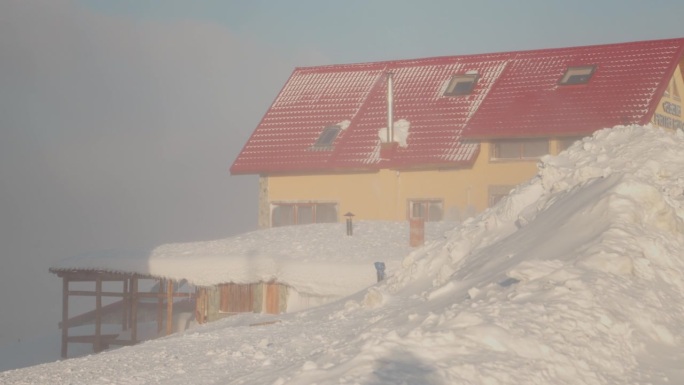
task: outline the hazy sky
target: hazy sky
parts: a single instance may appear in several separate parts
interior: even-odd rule
[[[61,284],[47,269],[57,260],[93,250],[152,247],[161,243],[217,238],[256,228],[257,180],[254,176],[229,177],[228,168],[295,66],[357,62],[684,37],[684,4],[681,0],[565,1],[558,0],[500,1],[329,1],[41,0],[0,0],[0,295],[0,343],[56,330],[61,316]]]

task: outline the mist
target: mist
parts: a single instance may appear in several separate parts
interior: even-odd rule
[[[196,21],[144,21],[90,12],[71,1],[0,1],[0,263],[0,344],[56,330],[61,317],[61,282],[47,270],[55,261],[87,252],[112,249],[148,248],[164,243],[219,238],[257,228],[257,181],[255,176],[230,177],[228,168],[297,63],[307,59],[282,56],[276,49],[238,38],[222,25]]]

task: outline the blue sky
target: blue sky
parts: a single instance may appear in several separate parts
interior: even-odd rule
[[[678,37],[684,37],[683,0],[566,1],[550,0],[504,1],[349,1],[91,0],[0,0],[0,261],[0,343],[55,330],[60,318],[60,282],[47,270],[55,261],[82,253],[115,248],[151,248],[162,243],[214,239],[257,228],[257,176],[229,176],[228,168],[295,66],[317,65],[544,48]]]
[[[227,1],[209,0],[188,2],[180,0],[134,1],[82,0],[84,5],[100,12],[129,16],[142,20],[174,20],[193,19],[214,22],[224,26],[240,37],[264,44],[297,51],[305,49],[317,50],[333,63],[366,61],[543,48],[677,37],[684,33],[684,24],[681,20],[684,3],[670,0],[641,1],[637,0],[613,1],[593,1],[529,0],[515,1],[485,0],[465,2],[443,0],[421,1],[392,0],[372,1],[355,0],[345,1],[322,1],[308,0],[286,1]]]

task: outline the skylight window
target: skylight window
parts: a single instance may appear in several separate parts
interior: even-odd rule
[[[477,82],[478,76],[477,74],[457,74],[452,77],[445,91],[444,92],[444,96],[458,96],[467,95],[471,93],[475,86]]]
[[[584,84],[588,83],[594,72],[596,68],[595,66],[581,66],[577,67],[568,67],[568,68],[563,76],[560,81],[560,85],[569,85]]]
[[[315,149],[330,149],[334,141],[340,133],[341,129],[340,125],[332,125],[324,128],[319,137],[312,147]]]

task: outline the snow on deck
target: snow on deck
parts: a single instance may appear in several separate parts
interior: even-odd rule
[[[347,295],[372,285],[377,280],[374,262],[381,261],[385,263],[389,275],[398,269],[403,258],[410,254],[413,249],[409,245],[409,222],[371,221],[355,221],[353,235],[346,236],[346,223],[330,223],[280,227],[255,231],[236,236],[210,241],[165,244],[148,251],[104,251],[66,259],[53,266],[52,270],[100,270],[116,272],[135,273],[178,280],[184,279],[197,286],[206,286],[229,282],[246,283],[265,281],[278,281],[294,288],[299,292],[324,296],[336,296]],[[450,222],[426,222],[425,232],[426,240],[443,238],[444,232],[457,225]]]

